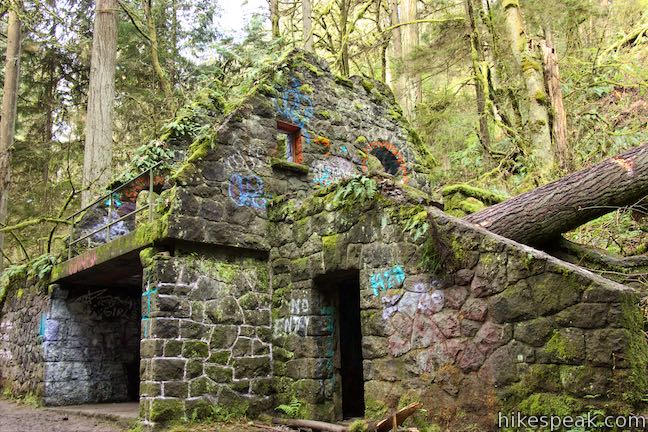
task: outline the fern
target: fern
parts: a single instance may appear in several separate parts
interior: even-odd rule
[[[339,206],[350,205],[356,203],[360,203],[374,198],[377,192],[377,185],[375,180],[365,177],[361,177],[357,178],[354,178],[344,185],[339,187],[338,188],[332,199],[334,205]]]
[[[302,402],[295,397],[293,397],[288,405],[283,404],[276,407],[275,410],[283,413],[290,418],[299,418],[302,410]]]

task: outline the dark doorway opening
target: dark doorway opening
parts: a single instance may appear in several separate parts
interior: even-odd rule
[[[329,396],[335,401],[337,417],[347,419],[357,417],[364,417],[365,411],[361,321],[360,310],[360,297],[359,274],[357,270],[332,273],[320,276],[315,282],[322,296],[322,311],[325,316],[330,317],[330,332],[323,336],[322,346],[326,347],[325,360],[330,367],[326,378],[334,383],[334,394]]]
[[[364,417],[365,411],[362,342],[360,311],[360,290],[358,277],[352,277],[341,280],[339,284],[339,343],[341,360],[340,366],[342,401],[343,418]]]

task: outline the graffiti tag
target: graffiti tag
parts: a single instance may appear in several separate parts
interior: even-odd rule
[[[263,181],[260,177],[253,175],[249,175],[245,176],[240,174],[233,174],[230,179],[230,183],[228,191],[230,196],[238,206],[246,206],[258,209],[265,209],[267,202],[266,198],[264,196],[264,185]]]
[[[84,307],[92,312],[96,317],[109,318],[116,318],[130,315],[135,310],[135,306],[133,302],[128,300],[106,294],[108,290],[106,288],[101,290],[93,291],[78,298],[76,301]]]
[[[306,129],[307,124],[312,117],[314,112],[311,98],[303,93],[300,88],[302,83],[294,77],[291,82],[290,88],[284,90],[279,98],[275,100],[276,109],[280,116],[288,120],[301,129],[302,129],[302,135],[306,143],[309,144],[311,139],[309,132]]]
[[[375,273],[370,276],[370,281],[374,296],[378,296],[382,292],[400,287],[403,283],[406,276],[403,267],[399,265],[397,265],[383,272],[379,272]]]
[[[310,320],[310,316],[304,316],[304,314],[308,313],[310,306],[308,300],[304,298],[305,299],[292,299],[290,302],[290,310],[291,316],[284,318],[275,319],[274,334],[275,336],[279,336],[282,332],[286,334],[294,333],[305,337]]]
[[[152,290],[147,285],[147,290],[141,296],[146,298],[146,308],[142,315],[142,323],[144,335],[145,338],[148,337],[150,329],[151,309],[151,298],[158,292],[157,288]]]
[[[313,169],[314,175],[313,182],[322,186],[327,186],[338,181],[352,177],[356,175],[354,164],[346,159],[337,156],[333,156],[328,159],[316,161],[313,165]]]

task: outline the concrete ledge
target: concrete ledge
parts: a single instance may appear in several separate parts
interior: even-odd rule
[[[96,404],[78,405],[58,407],[48,407],[44,409],[49,411],[71,415],[81,416],[106,420],[116,423],[125,428],[130,428],[138,418],[139,414],[139,402],[128,402],[126,403],[114,403]]]

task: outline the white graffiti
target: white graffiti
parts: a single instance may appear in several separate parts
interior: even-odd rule
[[[355,166],[352,162],[338,156],[332,156],[332,157],[314,162],[312,167],[313,171],[313,182],[322,186],[326,186],[344,179],[354,177],[357,173]]]
[[[276,338],[282,334],[289,334],[293,333],[301,336],[305,336],[310,322],[310,316],[305,316],[309,311],[310,307],[308,299],[302,298],[304,299],[291,299],[289,308],[291,316],[284,318],[279,318],[274,321],[274,334]]]
[[[429,315],[442,311],[445,301],[444,291],[437,289],[431,292],[429,288],[434,288],[434,283],[431,287],[426,284],[421,283],[417,283],[410,290],[390,296],[384,296],[380,299],[383,305],[383,311],[382,315],[383,319],[387,319],[393,316],[397,311],[413,318],[416,313],[421,313]]]
[[[231,155],[225,159],[224,164],[227,169],[233,172],[243,172],[247,171],[256,172],[257,169],[260,168],[265,157],[265,155],[262,149],[249,149],[246,156],[239,152]]]

